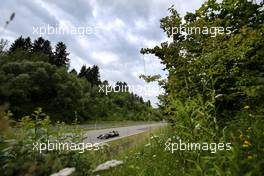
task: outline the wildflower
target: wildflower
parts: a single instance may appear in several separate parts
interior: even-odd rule
[[[253,157],[254,156],[250,155],[249,154],[248,159],[253,159]]]
[[[245,140],[247,141],[244,141],[244,144],[242,145],[245,149],[246,148],[252,145],[249,141]]]
[[[104,170],[108,170],[109,169],[117,166],[123,164],[123,161],[113,160],[109,160],[111,161],[108,161],[102,164],[98,165],[94,171],[92,172],[96,172]]]
[[[75,170],[75,168],[65,168],[61,170],[57,173],[52,174],[51,176],[68,176],[72,174]]]
[[[251,107],[247,105],[247,106],[244,107],[244,109],[249,109]]]
[[[244,144],[243,143],[242,147],[245,148],[250,147],[248,145]]]
[[[249,141],[245,140],[244,143],[245,144],[251,146],[252,145]]]
[[[243,134],[240,134],[239,138],[242,140],[243,138]]]
[[[153,158],[157,157],[155,156],[157,155],[153,155]]]
[[[247,148],[248,146],[249,145],[243,144],[242,147]]]
[[[249,132],[253,129],[251,127],[247,127],[249,128],[245,131]]]

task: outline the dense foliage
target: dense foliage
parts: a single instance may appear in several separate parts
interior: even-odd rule
[[[263,175],[263,146],[263,134],[261,130],[264,126],[263,110],[264,100],[263,94],[264,86],[264,3],[255,3],[245,0],[224,0],[220,2],[213,0],[209,0],[193,13],[187,13],[183,19],[173,7],[169,8],[171,15],[161,19],[161,27],[164,31],[173,41],[164,43],[151,49],[147,48],[140,51],[144,54],[153,54],[160,58],[169,73],[167,81],[159,81],[167,92],[161,97],[162,107],[173,127],[174,131],[168,134],[175,137],[172,142],[179,142],[178,138],[185,142],[232,143],[232,151],[220,151],[215,154],[202,151],[180,151],[167,155],[159,149],[159,145],[154,146],[156,152],[161,152],[159,160],[167,161],[168,168],[160,168],[159,173],[163,175],[166,171],[172,175]],[[185,28],[192,27],[221,27],[230,29],[231,33],[219,34],[215,36],[201,33],[174,33],[172,28],[180,25]],[[149,175],[154,173],[148,168],[139,168],[143,173]],[[174,170],[175,167],[184,168],[181,170]]]
[[[107,96],[102,92],[98,91],[101,84],[109,86],[107,81],[100,81],[99,66],[87,67],[84,65],[78,74],[74,69],[69,71],[70,58],[68,58],[69,54],[66,49],[66,45],[62,42],[57,43],[53,52],[50,42],[40,37],[32,43],[30,38],[24,38],[21,36],[13,43],[9,49],[5,51],[1,50],[0,63],[0,104],[8,104],[15,118],[21,117],[31,112],[38,107],[42,107],[45,112],[52,116],[52,121],[58,120],[69,121],[76,119],[83,121],[90,120],[155,120],[159,119],[159,115],[158,111],[152,108],[149,102],[144,102],[142,98],[132,93],[126,92],[110,92]],[[4,44],[2,41],[2,48],[4,48]]]
[[[183,102],[192,98],[196,98],[197,95],[203,97],[203,101],[211,101],[213,97],[215,100],[214,104],[216,108],[218,120],[226,121],[231,118],[245,106],[248,105],[255,110],[262,109],[263,103],[263,91],[264,82],[263,78],[264,72],[264,55],[263,50],[264,44],[263,35],[264,29],[263,22],[264,18],[263,5],[253,4],[245,0],[240,0],[232,1],[226,0],[219,4],[214,0],[210,0],[194,13],[187,13],[183,20],[174,8],[170,8],[171,15],[161,20],[161,27],[169,37],[174,39],[171,43],[166,42],[152,49],[142,49],[142,53],[149,53],[154,54],[161,59],[161,61],[165,66],[169,73],[168,82],[163,85],[166,90],[166,97],[162,97],[169,113],[173,113],[176,111],[172,101],[179,100]],[[186,28],[195,27],[223,27],[232,29],[232,33],[214,36],[203,34],[191,34],[187,35],[178,33],[172,34],[172,27],[176,27],[181,25]]]
[[[66,167],[75,167],[78,171],[78,175],[87,175],[91,173],[91,169],[90,167],[91,163],[89,159],[93,156],[91,152],[83,153],[79,151],[63,150],[56,150],[40,152],[40,147],[36,144],[46,144],[55,142],[60,143],[81,143],[85,139],[84,132],[76,122],[72,123],[70,127],[65,125],[65,123],[57,122],[55,127],[52,123],[47,115],[42,112],[41,108],[34,111],[31,115],[23,117],[20,121],[14,124],[9,118],[13,115],[9,112],[5,113],[2,106],[0,109],[0,120],[1,124],[0,133],[0,153],[1,175],[41,175],[49,175],[58,171]],[[15,129],[11,127],[11,122],[13,127],[15,124]]]

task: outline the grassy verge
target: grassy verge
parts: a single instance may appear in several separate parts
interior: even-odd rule
[[[133,135],[116,140],[107,142],[108,146],[108,147],[101,151],[95,151],[89,152],[89,154],[94,156],[91,158],[96,158],[91,165],[92,168],[94,168],[98,165],[104,162],[111,160],[123,160],[131,151],[135,151],[139,149],[143,146],[149,141],[152,136],[154,136],[164,130],[164,126],[159,128],[154,128],[148,131]]]
[[[263,158],[264,154],[264,150],[259,147],[263,146],[261,137],[264,134],[257,130],[262,125],[258,124],[254,124],[257,126],[252,126],[249,132],[248,128],[244,128],[245,132],[243,136],[242,135],[235,137],[233,133],[227,133],[227,138],[229,139],[233,138],[232,145],[232,150],[224,150],[213,153],[210,151],[187,151],[189,150],[171,152],[165,150],[165,144],[169,138],[174,142],[178,140],[174,128],[169,128],[164,129],[136,147],[122,153],[118,159],[124,161],[123,165],[111,169],[100,173],[101,176],[108,176],[117,175],[122,176],[133,175],[142,176],[149,175],[153,176],[168,175],[175,176],[173,175],[194,176],[204,175],[235,176],[241,175],[254,176],[263,175],[263,170],[264,162]],[[251,139],[243,139],[243,137],[251,138],[254,136],[250,136],[254,130],[255,136],[259,140]],[[234,127],[229,127],[233,130],[235,130]],[[246,144],[245,141],[249,141]]]
[[[83,134],[84,130],[76,123],[70,126],[63,123],[52,124],[47,116],[39,108],[30,116],[23,117],[21,121],[16,123],[14,127],[10,125],[9,114],[2,114],[0,120],[1,124],[0,133],[1,133],[0,140],[0,155],[1,173],[6,176],[27,175],[36,175],[34,176],[48,175],[55,173],[64,168],[74,167],[76,170],[72,176],[81,175],[94,175],[93,171],[97,165],[112,159],[122,159],[126,152],[138,147],[155,132],[159,129],[154,129],[150,131],[134,135],[114,141],[109,142],[109,146],[104,147],[100,150],[80,150],[48,150],[47,148],[41,152],[38,150],[34,149],[34,144],[44,144],[46,145],[50,142],[58,144],[59,143],[73,143],[78,145],[81,144],[84,138]]]
[[[157,129],[126,138],[119,141],[115,141],[111,143],[111,151],[117,151],[116,155],[110,155],[107,160],[114,159],[123,160],[124,164],[115,168],[105,171],[99,172],[100,176],[123,175],[130,175],[128,174],[137,175],[147,175],[151,173],[153,175],[157,174],[155,175],[159,175],[162,171],[166,172],[164,167],[164,163],[166,163],[169,158],[161,154],[163,149],[161,145],[161,139],[165,139],[167,135],[169,127],[162,127]],[[152,171],[150,172],[146,172],[146,169]],[[127,145],[132,146],[127,148]],[[159,143],[159,146],[155,145]]]
[[[57,130],[55,130],[47,118],[39,119],[44,114],[40,111],[34,111],[33,118],[27,117],[23,118],[21,122],[18,123],[19,127],[15,133],[8,125],[6,115],[0,119],[2,124],[0,143],[0,155],[1,173],[8,176],[23,175],[49,175],[67,167],[74,167],[76,170],[72,176],[83,175],[137,175],[141,176],[149,175],[153,176],[168,175],[222,175],[226,176],[241,175],[263,175],[264,159],[264,149],[263,117],[254,115],[245,110],[238,119],[229,123],[223,129],[219,128],[203,128],[203,126],[186,127],[191,120],[191,117],[182,115],[182,120],[172,126],[161,128],[109,142],[109,146],[99,150],[90,150],[83,153],[76,151],[49,151],[45,150],[44,152],[34,151],[32,144],[36,142],[40,142],[47,143],[47,140],[54,140],[57,142],[64,142],[69,141],[75,143],[79,143],[83,141],[82,130],[78,125],[74,124],[70,130],[62,124],[57,124]],[[179,144],[179,140],[186,143],[194,142],[195,143],[231,143],[232,150],[217,150],[217,152],[211,152],[215,149],[201,150],[175,150],[173,153],[169,150],[165,150],[165,146],[167,142]],[[93,173],[93,170],[100,164],[113,159],[118,160],[122,160],[123,164],[105,171]],[[183,106],[181,112],[192,112],[196,106],[194,103],[193,107]],[[70,133],[73,135],[69,138],[64,138],[65,133]],[[202,120],[206,120],[205,115]],[[184,121],[184,125],[179,123]]]

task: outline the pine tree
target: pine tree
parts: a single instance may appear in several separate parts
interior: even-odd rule
[[[50,58],[52,57],[52,48],[50,42],[51,41],[46,40],[41,37],[38,38],[38,39],[34,41],[32,52],[37,53],[42,53],[46,55]]]
[[[87,70],[86,66],[84,65],[83,65],[78,75],[80,77],[85,77]]]
[[[15,40],[13,44],[11,46],[9,50],[10,53],[12,53],[16,51],[18,49],[19,49],[26,52],[27,53],[33,52],[32,51],[32,46],[33,48],[32,43],[30,37],[24,38],[21,36],[19,38]]]
[[[62,42],[58,42],[60,43],[57,43],[54,54],[53,61],[56,66],[61,67],[59,66],[64,66],[68,67],[69,65],[70,59],[68,57],[69,53],[66,50],[66,45]]]
[[[73,69],[69,72],[72,74],[77,75],[77,71],[74,69]]]
[[[32,46],[33,48],[32,43],[30,37],[28,37],[24,39],[24,45],[23,49],[27,52],[29,53],[32,52]]]
[[[99,86],[98,85],[102,82],[100,80],[99,67],[95,65],[91,68],[89,75],[91,82],[92,86],[95,85]]]
[[[80,77],[84,77],[86,78],[88,82],[90,82],[92,86],[96,85],[97,87],[100,83],[101,84],[99,69],[99,67],[95,65],[92,68],[90,67],[87,68],[84,64],[81,69],[79,74],[77,75]]]

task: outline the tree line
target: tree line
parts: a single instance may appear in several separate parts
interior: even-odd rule
[[[24,38],[21,36],[12,43],[9,49],[1,49],[0,62],[0,104],[4,104],[8,106],[14,117],[16,119],[30,113],[37,107],[42,107],[44,111],[51,116],[53,120],[71,121],[77,119],[81,121],[94,120],[157,120],[161,117],[159,111],[151,106],[150,102],[144,102],[143,98],[135,94],[127,92],[111,93],[107,96],[98,91],[101,84],[108,85],[108,81],[100,79],[100,72],[99,67],[95,65],[90,67],[83,65],[79,73],[74,69],[70,70],[70,60],[66,45],[62,42],[58,42],[53,49],[49,40],[40,37],[32,42],[30,37]],[[2,42],[1,48],[5,48],[6,43]],[[120,83],[126,84],[120,81],[116,83],[117,87]]]

